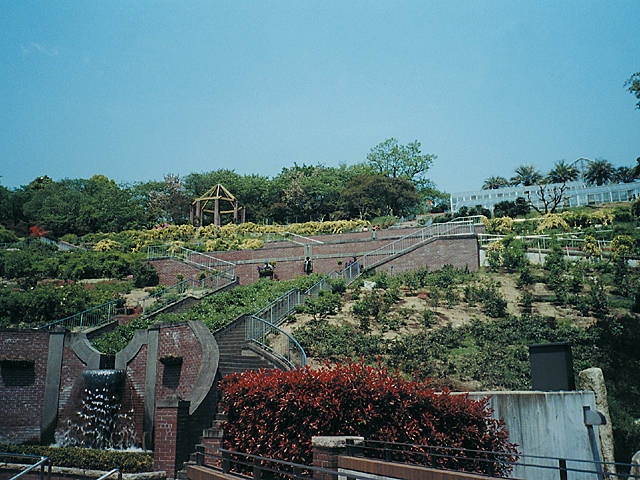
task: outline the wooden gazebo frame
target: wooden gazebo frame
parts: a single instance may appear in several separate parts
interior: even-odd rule
[[[232,194],[221,184],[217,184],[200,197],[193,201],[190,210],[190,223],[193,225],[196,220],[201,227],[204,221],[204,213],[212,213],[214,216],[214,225],[220,226],[221,222],[221,214],[233,213],[233,222],[238,224],[238,217],[241,212],[241,219],[240,223],[245,223],[245,208],[239,205],[236,197]],[[231,209],[224,210],[220,210],[220,201],[230,205]],[[213,210],[210,205],[213,201]]]

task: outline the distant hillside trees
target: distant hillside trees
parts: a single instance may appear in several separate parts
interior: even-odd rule
[[[357,218],[366,220],[385,215],[405,216],[423,211],[429,201],[432,205],[441,201],[444,194],[436,190],[424,176],[435,155],[420,155],[417,141],[404,147],[392,142],[393,146],[383,162],[334,167],[304,165],[283,168],[280,174],[271,179],[258,175],[242,175],[227,169],[203,173],[192,173],[183,178],[168,173],[162,181],[137,182],[131,185],[120,185],[100,174],[87,179],[65,179],[56,181],[45,175],[14,191],[0,187],[0,224],[26,237],[34,225],[58,239],[66,234],[81,236],[91,233],[146,229],[166,223],[178,225],[188,223],[192,202],[217,184],[222,184],[236,197],[240,206],[244,207],[246,222],[280,224]],[[228,213],[222,221],[232,221]]]

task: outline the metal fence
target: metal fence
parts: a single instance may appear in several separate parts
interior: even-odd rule
[[[417,231],[402,237],[378,249],[361,256],[358,260],[362,267],[370,267],[378,264],[389,257],[400,254],[421,243],[431,238],[442,236],[474,234],[477,223],[475,219],[481,217],[468,217],[468,219],[457,220],[445,223],[434,223]]]
[[[115,318],[117,312],[118,300],[113,300],[75,314],[39,327],[40,330],[50,329],[57,326],[62,326],[69,329],[82,328],[92,328],[109,322]]]
[[[24,469],[19,473],[9,478],[9,480],[16,480],[30,473],[33,474],[35,469],[39,469],[38,476],[39,480],[51,479],[52,465],[49,457],[28,454],[8,453],[0,452],[0,459],[2,459],[1,463],[20,462],[36,461],[32,464],[26,465]]]
[[[571,236],[530,235],[532,236],[515,236],[515,238],[523,242],[526,248],[530,250],[546,251],[551,250],[553,244],[557,244],[568,254],[578,254],[584,251],[585,239]],[[488,234],[478,234],[478,241],[481,248],[487,247],[491,243],[502,240],[506,235]],[[599,251],[604,255],[609,255],[611,248],[611,241],[605,240],[596,240],[596,244]]]
[[[186,279],[172,286],[165,288],[138,301],[137,304],[138,309],[146,316],[182,299],[190,295],[202,295],[209,291],[218,289],[235,281],[235,277],[230,277],[227,272],[218,272],[200,279]]]
[[[443,472],[463,472],[474,476],[485,475],[489,478],[501,478],[577,480],[597,480],[636,479],[640,478],[634,469],[637,465],[630,464],[599,462],[588,460],[518,454],[514,455],[503,451],[490,451],[437,446],[420,445],[364,440],[347,446],[342,454],[353,457],[376,460],[408,468],[407,475],[417,478],[415,470],[410,471],[411,466],[420,466],[443,471],[442,478],[450,478]],[[315,478],[345,478],[360,479],[383,478],[383,472],[390,469],[384,468],[378,473],[342,469],[330,470],[318,466],[296,463],[214,447],[206,447],[197,458],[197,463],[226,472],[253,474],[253,478],[310,479]]]
[[[340,272],[333,271],[324,277],[304,292],[294,289],[290,290],[250,317],[252,320],[245,323],[245,339],[256,344],[279,357],[294,367],[301,367],[306,365],[307,357],[303,349],[293,337],[279,327],[288,315],[294,311],[295,307],[302,304],[309,298],[317,298],[322,290],[329,290],[333,287],[331,281],[342,278],[348,286],[361,274],[360,262],[357,261],[348,265]]]
[[[154,293],[138,301],[136,307],[137,312],[147,316],[161,309],[190,295],[203,295],[207,292],[218,289],[235,281],[234,265],[231,269],[219,271],[200,279],[188,279]],[[101,326],[115,319],[119,311],[119,300],[113,300],[97,306],[39,327],[42,330],[60,326],[70,329],[83,329]]]
[[[307,357],[305,352],[301,345],[289,334],[276,325],[270,323],[259,317],[252,315],[245,318],[245,338],[250,341],[257,344],[261,347],[293,368],[304,367],[307,363]]]
[[[156,245],[147,247],[147,260],[170,258],[175,259],[183,262],[189,264],[212,271],[219,271],[235,279],[235,264],[215,257],[207,254],[191,250],[182,246],[170,245]]]

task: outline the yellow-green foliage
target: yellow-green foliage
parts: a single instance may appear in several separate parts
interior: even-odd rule
[[[584,243],[582,249],[587,257],[591,257],[600,255],[601,251],[598,245],[596,238],[591,235],[586,235],[584,239]]]
[[[260,249],[264,247],[264,243],[262,240],[251,238],[247,239],[245,239],[241,242],[240,247],[240,249],[244,250],[253,249]]]
[[[121,246],[117,241],[107,238],[105,238],[96,243],[93,248],[96,251],[105,252],[115,250],[120,250]]]
[[[607,208],[602,208],[597,210],[593,210],[579,209],[566,211],[561,214],[562,218],[566,221],[569,226],[574,229],[593,227],[597,225],[608,226],[612,224],[615,219],[615,215],[614,210]]]
[[[540,223],[536,229],[536,233],[542,233],[546,232],[550,230],[557,230],[570,231],[571,229],[565,219],[559,214],[551,213],[553,214],[547,214],[542,217]]]
[[[513,233],[513,219],[510,217],[500,217],[496,218],[488,219],[484,218],[483,223],[485,224],[487,233],[492,234],[505,235]]]
[[[121,244],[114,240],[110,235],[123,240],[124,244],[133,251],[143,250],[148,245],[163,243],[170,243],[174,245],[189,247],[189,241],[196,240],[204,241],[206,251],[213,251],[262,248],[264,244],[264,239],[268,234],[284,237],[290,234],[303,235],[338,234],[358,230],[365,226],[370,226],[369,222],[361,220],[338,220],[340,221],[317,222],[283,225],[259,225],[254,223],[234,224],[229,224],[221,226],[211,225],[196,227],[189,225],[170,225],[146,230],[121,232],[120,234],[100,234],[84,240],[97,242],[94,248],[105,250],[122,248]]]
[[[595,225],[610,226],[615,219],[615,212],[611,209],[603,209],[605,208],[594,211],[592,217],[594,224]]]
[[[626,258],[630,256],[634,249],[634,239],[629,235],[616,235],[611,242],[611,251],[614,258]]]

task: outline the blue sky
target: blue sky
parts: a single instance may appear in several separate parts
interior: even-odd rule
[[[294,163],[333,166],[363,162],[371,147],[393,136],[404,144],[418,139],[424,152],[438,155],[429,174],[439,189],[450,192],[478,189],[489,175],[512,176],[516,166],[533,164],[545,173],[559,160],[605,158],[616,166],[633,166],[640,155],[640,111],[624,83],[640,66],[640,0],[625,0],[347,1],[280,0],[276,1],[64,1],[0,0],[0,106],[0,184],[13,189],[45,174],[57,180],[103,174],[121,183],[162,179],[168,172],[183,176],[225,168],[241,173],[274,176]]]

